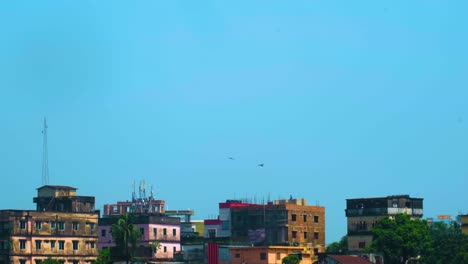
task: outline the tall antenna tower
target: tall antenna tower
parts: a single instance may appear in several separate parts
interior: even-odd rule
[[[43,137],[43,153],[42,172],[42,185],[48,185],[49,181],[49,175],[48,160],[47,131],[48,126],[47,125],[46,118],[44,118],[44,127],[42,131]]]

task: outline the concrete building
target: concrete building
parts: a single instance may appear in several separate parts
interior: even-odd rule
[[[175,254],[181,251],[180,236],[180,218],[166,216],[162,214],[132,214],[135,226],[139,229],[142,236],[137,245],[137,250],[135,256],[147,261],[156,260],[172,260]],[[111,229],[112,224],[116,223],[119,217],[117,216],[108,216],[99,219],[99,236],[98,245],[99,249],[108,248],[115,251],[116,245],[112,238]],[[155,252],[154,252],[149,244],[159,242],[161,248]]]
[[[466,215],[459,215],[460,223],[462,231],[463,234],[468,235],[468,214]]]
[[[76,188],[65,186],[58,186],[46,185],[38,189],[38,195],[34,200],[37,205],[37,210],[0,210],[0,263],[23,264],[37,264],[48,258],[53,258],[68,264],[82,264],[94,262],[98,254],[97,247],[97,228],[99,212],[94,210],[94,197],[76,195]]]
[[[386,217],[393,217],[398,214],[407,214],[414,218],[421,218],[423,215],[423,198],[412,198],[408,195],[394,195],[392,196],[373,198],[365,198],[347,199],[346,202],[347,232],[348,240],[348,249],[352,252],[359,252],[372,243],[372,229],[377,222]]]
[[[449,226],[456,222],[457,221],[450,216],[452,215],[437,215],[436,218],[432,218],[432,217],[426,219],[429,225],[430,226],[431,226],[435,223],[443,223]]]
[[[233,208],[239,208],[244,207],[255,206],[259,204],[246,203],[240,200],[226,200],[226,202],[219,203],[219,214],[217,219],[212,219],[204,220],[204,233],[203,238],[228,238],[232,235],[231,231],[232,225],[231,216],[231,212]]]
[[[218,262],[221,264],[243,264],[247,263],[268,264],[282,264],[282,259],[292,254],[297,254],[301,260],[300,264],[312,264],[314,261],[313,255],[302,247],[286,246],[256,246],[252,247],[229,247],[230,253],[230,260],[222,260]]]
[[[244,207],[240,207],[231,208],[232,234],[231,239],[235,241],[246,241],[254,245],[259,245],[268,246],[272,245],[293,246],[301,246],[313,251],[316,254],[323,251],[325,247],[325,208],[321,206],[313,206],[307,205],[306,199],[288,199],[284,200],[278,200],[262,205],[251,205]]]

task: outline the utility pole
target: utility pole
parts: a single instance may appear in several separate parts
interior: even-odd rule
[[[49,183],[49,175],[48,160],[47,131],[48,126],[47,125],[46,118],[44,118],[44,127],[42,131],[43,137],[43,153],[42,172],[42,185],[48,185]]]

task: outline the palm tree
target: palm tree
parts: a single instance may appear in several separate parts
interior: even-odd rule
[[[113,224],[111,228],[112,232],[112,236],[118,248],[124,251],[126,262],[128,264],[131,257],[129,245],[130,245],[132,249],[135,248],[138,241],[141,236],[141,234],[137,227],[133,223],[133,219],[132,215],[126,213],[122,215],[118,218],[117,223]]]

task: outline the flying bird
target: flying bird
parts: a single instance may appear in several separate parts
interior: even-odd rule
[[[258,166],[263,167],[264,167],[264,164],[258,164]]]
[[[228,157],[229,159],[234,160],[234,158],[232,157]]]

